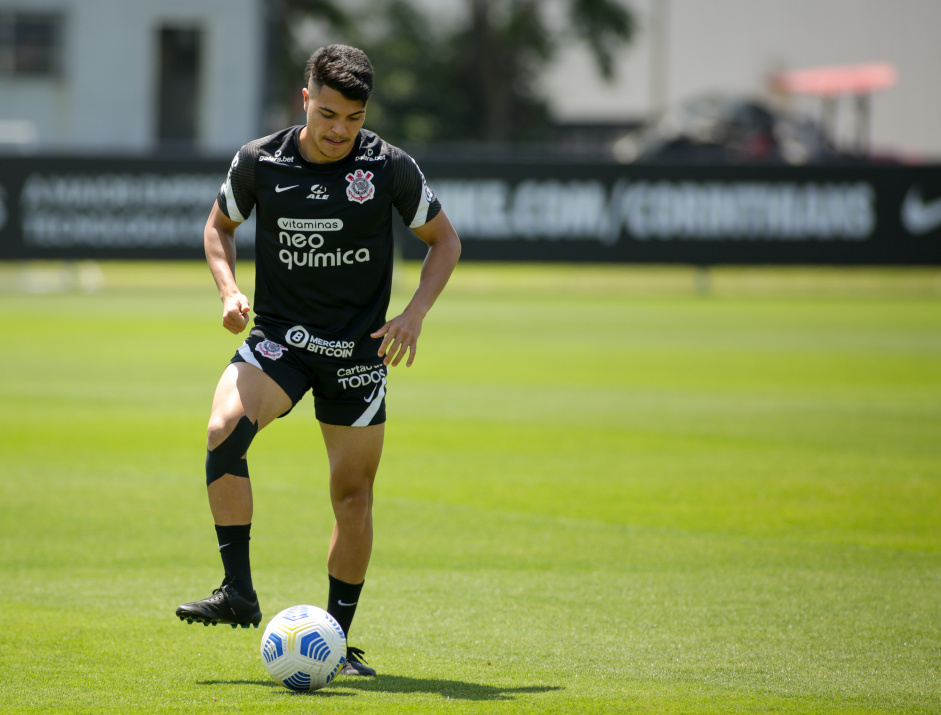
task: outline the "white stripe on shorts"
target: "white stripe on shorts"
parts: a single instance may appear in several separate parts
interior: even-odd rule
[[[380,407],[385,394],[386,379],[383,378],[379,389],[373,400],[365,411],[351,426],[356,427],[363,427],[368,426]]]
[[[260,369],[262,369],[261,365],[252,353],[251,348],[244,342],[237,352],[242,357],[244,361]]]

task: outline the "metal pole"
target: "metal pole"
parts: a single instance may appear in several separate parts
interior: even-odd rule
[[[857,152],[861,155],[868,153],[870,136],[870,94],[856,95],[857,133]]]
[[[651,29],[650,74],[650,94],[652,111],[656,115],[663,113],[667,108],[669,100],[668,82],[669,76],[669,27],[670,5],[669,0],[651,0],[651,11],[650,15]]]

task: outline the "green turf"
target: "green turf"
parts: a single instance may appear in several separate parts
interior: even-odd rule
[[[215,380],[241,339],[224,332],[209,272],[198,264],[110,264],[69,267],[0,265],[0,308],[4,317],[0,373],[0,712],[105,712],[888,713],[941,711],[941,275],[937,270],[716,270],[707,276],[678,268],[462,266],[427,322],[416,364],[391,375],[386,452],[376,487],[376,549],[352,639],[381,674],[376,680],[341,679],[316,695],[293,695],[268,679],[258,654],[261,631],[184,625],[172,616],[176,604],[209,593],[221,576],[202,474],[205,423]],[[256,580],[266,617],[295,603],[325,603],[325,550],[332,523],[326,496],[325,455],[308,400],[262,434],[251,450],[256,506],[252,545]],[[401,307],[418,268],[409,265],[393,300]]]

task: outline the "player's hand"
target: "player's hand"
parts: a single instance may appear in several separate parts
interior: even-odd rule
[[[410,367],[413,363],[416,355],[417,343],[422,327],[422,318],[404,313],[389,321],[378,330],[370,335],[374,338],[383,337],[378,353],[386,366],[397,366],[407,354],[406,366]]]
[[[230,333],[237,334],[242,332],[248,324],[250,307],[247,297],[244,294],[236,293],[224,299],[223,316],[222,324]]]

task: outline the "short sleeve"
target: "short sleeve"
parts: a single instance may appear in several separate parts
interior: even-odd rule
[[[227,217],[238,223],[244,222],[250,215],[255,205],[254,176],[257,159],[257,149],[249,144],[242,147],[236,154],[231,164],[225,181],[221,187],[217,199],[218,204]]]
[[[394,175],[393,184],[393,203],[406,224],[413,229],[423,225],[435,217],[441,210],[441,204],[434,192],[427,184],[423,174],[414,160],[403,151],[396,149],[391,158]]]

